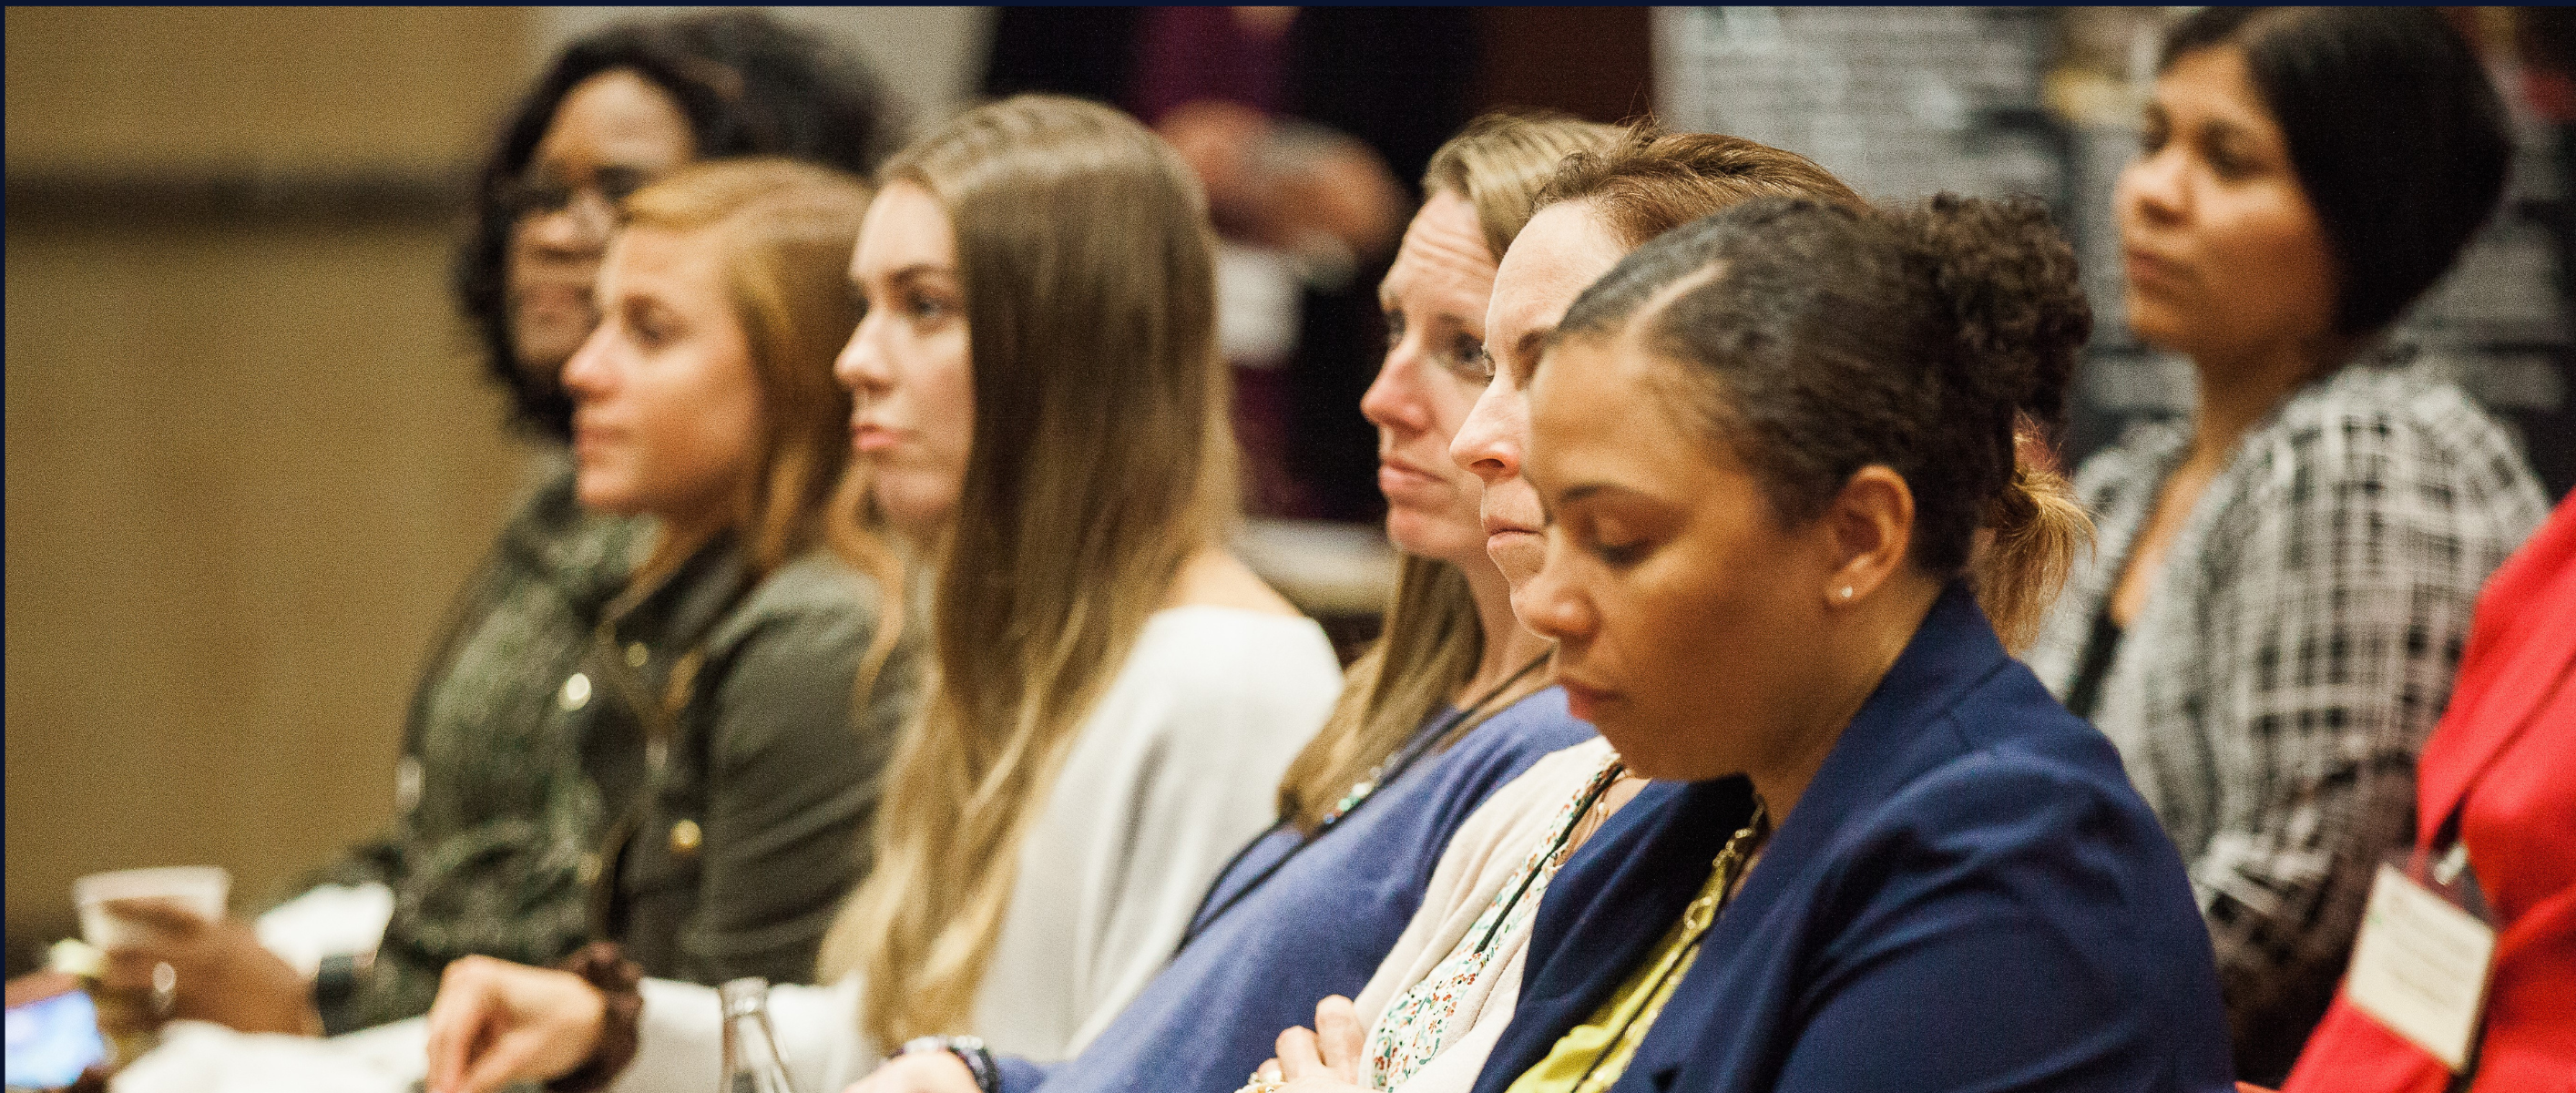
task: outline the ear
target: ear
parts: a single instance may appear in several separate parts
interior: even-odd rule
[[[1832,568],[1826,588],[1818,590],[1830,606],[1841,607],[1861,602],[1907,565],[1915,507],[1910,488],[1902,477],[1887,466],[1873,464],[1855,473],[1830,503],[1819,521],[1825,531]]]

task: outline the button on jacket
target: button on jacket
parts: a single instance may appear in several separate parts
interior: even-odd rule
[[[826,556],[793,561],[754,589],[729,539],[713,543],[619,613],[615,601],[650,539],[650,525],[585,515],[566,466],[528,497],[465,592],[411,704],[394,830],[311,880],[389,885],[396,909],[374,963],[322,1008],[334,1032],[425,1013],[446,963],[470,953],[550,965],[598,934],[604,914],[622,915],[621,939],[657,974],[716,982],[734,973],[805,979],[830,905],[861,873],[859,830],[874,805],[874,778],[909,701],[910,658],[901,650],[862,715],[853,714],[855,666],[876,625],[873,588]],[[696,648],[694,679],[674,718],[665,779],[648,793],[648,738],[633,700],[668,698],[670,669]],[[664,855],[626,855],[613,875],[608,858],[648,823]],[[702,848],[686,862],[667,854],[680,821],[700,826]],[[611,881],[624,893],[616,902],[602,896]]]
[[[651,976],[712,984],[752,974],[778,982],[810,982],[820,941],[837,907],[865,873],[865,834],[879,795],[878,777],[911,704],[910,659],[891,662],[862,713],[854,713],[856,672],[876,629],[874,586],[826,551],[808,552],[755,583],[743,549],[723,535],[646,593],[621,598],[595,635],[584,664],[600,693],[591,702],[602,713],[583,736],[583,761],[608,808],[593,934],[615,941]]]

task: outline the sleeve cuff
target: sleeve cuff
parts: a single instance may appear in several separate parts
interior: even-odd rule
[[[1001,1093],[1029,1093],[1041,1085],[1052,1070],[1065,1064],[1040,1064],[1019,1056],[997,1054],[993,1057],[999,1074]]]

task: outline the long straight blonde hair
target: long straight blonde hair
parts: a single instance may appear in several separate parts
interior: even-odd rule
[[[1235,502],[1227,380],[1215,350],[1212,240],[1202,194],[1175,152],[1123,112],[1069,98],[1026,94],[971,110],[897,155],[881,179],[923,186],[943,205],[954,229],[970,347],[974,438],[957,511],[938,553],[929,624],[935,665],[921,716],[897,747],[874,835],[875,868],[828,933],[821,960],[826,976],[863,971],[864,1030],[883,1045],[966,1026],[1015,881],[1017,850],[1081,724],[1191,554],[1222,539]]]
[[[1473,677],[1486,650],[1481,624],[1465,575],[1451,563],[1409,555],[1402,560],[1387,606],[1382,637],[1348,670],[1345,687],[1325,725],[1288,767],[1278,788],[1279,815],[1301,831],[1311,835],[1347,789],[1394,754],[1425,720]],[[1451,193],[1469,202],[1494,261],[1532,216],[1538,191],[1568,154],[1607,149],[1622,130],[1556,113],[1497,113],[1478,117],[1434,153],[1422,184],[1427,194]],[[1451,730],[1452,740],[1472,725],[1462,724]]]

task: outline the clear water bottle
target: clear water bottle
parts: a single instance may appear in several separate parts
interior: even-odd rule
[[[796,1093],[777,1047],[775,1032],[767,1011],[768,982],[763,978],[751,977],[729,981],[720,987],[724,1021],[722,1035],[723,1077],[718,1093]]]

